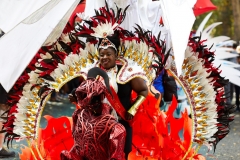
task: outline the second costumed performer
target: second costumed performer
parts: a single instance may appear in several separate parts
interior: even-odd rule
[[[96,67],[89,70],[87,78],[75,91],[72,98],[72,102],[77,102],[81,107],[74,112],[72,116],[73,120],[73,124],[72,133],[74,140],[74,144],[70,151],[62,151],[61,156],[61,160],[100,160],[104,159],[115,160],[124,160],[124,147],[126,134],[125,129],[120,123],[118,123],[114,117],[110,115],[112,109],[110,105],[103,103],[103,100],[107,94],[111,93],[109,85],[109,79],[107,75],[104,71],[97,67]],[[103,83],[95,77],[100,76],[104,79]]]

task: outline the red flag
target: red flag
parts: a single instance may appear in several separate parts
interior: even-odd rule
[[[79,17],[76,17],[76,13],[79,13],[84,12],[85,8],[86,1],[85,0],[77,6],[73,12],[69,20],[70,25],[73,26],[74,24],[75,18],[77,18]]]
[[[198,16],[204,13],[217,9],[218,8],[214,5],[212,3],[210,0],[197,0],[197,1],[193,9],[194,11],[195,16]]]

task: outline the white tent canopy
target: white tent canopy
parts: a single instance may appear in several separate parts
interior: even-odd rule
[[[38,0],[20,0],[20,1],[24,2],[25,6],[21,5],[16,12],[27,10],[26,8],[34,7],[39,9],[26,18],[25,17],[31,13],[25,14],[20,18],[21,22],[16,24],[10,23],[4,30],[8,32],[0,39],[0,78],[0,82],[7,92],[10,90],[18,78],[37,52],[42,45],[48,43],[55,41],[59,37],[63,30],[71,14],[79,2],[81,0],[52,0],[44,5],[42,3],[36,6]],[[16,6],[12,4],[13,1],[9,0],[9,4],[5,1],[6,8]],[[3,15],[1,8],[0,10],[0,15]],[[15,16],[15,8],[11,10],[13,11]],[[22,20],[24,16],[25,20]],[[25,3],[27,1],[30,3]],[[46,0],[43,2],[47,2]],[[8,29],[13,28],[10,30]]]
[[[32,0],[1,0],[0,3],[0,28],[6,33],[10,31],[12,29],[18,24],[26,18],[42,7],[47,4],[50,0],[38,0],[40,1]]]

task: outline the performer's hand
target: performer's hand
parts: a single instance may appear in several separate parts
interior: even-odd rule
[[[125,117],[127,121],[128,120],[132,120],[133,119],[133,115],[127,112],[126,113]]]
[[[70,94],[69,93],[68,98],[71,103],[76,103],[76,100],[72,94]]]

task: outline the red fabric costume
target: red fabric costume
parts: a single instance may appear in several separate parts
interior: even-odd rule
[[[102,160],[124,160],[124,149],[126,133],[125,128],[119,123],[116,120],[113,116],[109,114],[111,111],[111,107],[107,104],[100,103],[104,97],[107,90],[101,81],[94,79],[88,79],[81,84],[76,90],[76,94],[78,101],[78,103],[82,108],[77,110],[72,114],[73,122],[73,126],[72,133],[74,141],[74,145],[70,151],[63,151],[61,154],[61,159],[64,160]],[[95,109],[99,110],[100,107],[101,113],[95,112]]]
[[[74,138],[74,145],[70,152],[64,151],[62,155],[61,154],[61,159],[66,160],[70,159],[75,160],[80,160],[86,158],[89,160],[106,160],[110,159],[123,160],[124,158],[124,152],[123,152],[125,140],[126,133],[124,127],[120,124],[116,122],[115,118],[108,114],[104,114],[99,116],[94,116],[90,111],[83,109],[79,109],[74,112],[72,117],[73,119],[73,129],[72,133]]]

